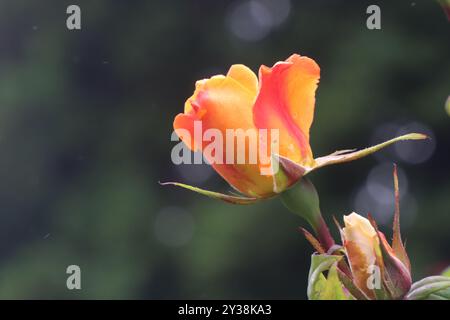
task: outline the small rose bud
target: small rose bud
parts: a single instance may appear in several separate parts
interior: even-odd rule
[[[380,245],[378,236],[376,231],[370,223],[369,220],[354,212],[344,217],[345,226],[342,230],[343,243],[346,250],[346,254],[349,261],[354,283],[361,290],[370,298],[376,298],[373,289],[367,286],[368,280],[372,273],[373,268],[378,265],[377,260],[377,252],[380,252]]]

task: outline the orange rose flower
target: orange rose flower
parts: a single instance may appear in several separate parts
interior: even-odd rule
[[[310,127],[313,121],[315,102],[315,94],[320,76],[320,69],[316,62],[310,58],[294,54],[285,61],[276,63],[272,68],[261,66],[259,72],[259,80],[251,70],[243,65],[232,65],[226,75],[218,75],[211,78],[197,81],[194,94],[185,102],[184,111],[176,116],[174,122],[174,131],[192,151],[202,150],[205,157],[219,174],[233,187],[244,196],[228,195],[204,190],[179,183],[166,183],[177,185],[216,198],[235,203],[249,203],[272,196],[283,191],[311,171],[326,165],[354,160],[374,152],[396,141],[426,138],[421,134],[411,134],[399,137],[373,147],[355,152],[343,151],[334,153],[326,157],[314,159],[309,140]],[[269,141],[273,142],[270,130],[278,130],[277,149],[267,142],[263,154],[269,157],[269,163],[264,163],[259,155],[255,163],[231,163],[226,161],[231,154],[218,155],[220,162],[215,155],[213,160],[211,154],[204,152],[210,142],[205,140],[202,133],[209,129],[217,130],[225,137],[227,130],[254,130],[260,134],[258,130],[265,129],[269,131]],[[264,168],[273,167],[275,163],[280,164],[281,170],[274,170],[267,174],[261,174]],[[201,122],[201,135],[195,134],[195,124]],[[230,158],[235,159],[238,151],[243,151],[236,148]],[[246,148],[247,157],[251,151]],[[223,150],[227,149],[223,141]]]

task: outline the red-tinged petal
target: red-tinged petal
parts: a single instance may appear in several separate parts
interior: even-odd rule
[[[293,55],[284,62],[278,62],[271,68],[262,66],[259,73],[260,79],[260,90],[253,109],[255,125],[259,128],[278,129],[280,134],[279,139],[279,154],[305,166],[312,166],[314,161],[309,143],[309,131],[313,118],[315,99],[315,93],[320,75],[320,70],[317,64],[310,58]]]
[[[173,123],[174,129],[176,133],[185,144],[193,151],[197,151],[200,147],[202,143],[201,141],[195,141],[194,128],[194,122],[198,120],[195,114],[178,114],[175,118]]]
[[[245,145],[239,149],[236,141],[234,150],[229,153],[235,153],[227,156],[227,138],[227,130],[239,130],[255,134],[257,144],[259,143],[257,130],[253,122],[253,114],[252,109],[256,95],[257,79],[253,72],[245,66],[239,65],[233,65],[226,76],[215,76],[210,79],[197,82],[194,94],[186,101],[184,114],[179,115],[175,118],[174,127],[176,132],[186,131],[191,133],[190,138],[180,137],[192,150],[197,150],[201,147],[203,151],[212,141],[205,140],[204,133],[209,129],[217,131],[222,136],[222,142],[217,142],[217,146],[223,150],[213,155],[204,151],[204,156],[217,172],[232,186],[241,193],[251,197],[267,197],[273,195],[273,178],[269,175],[262,175],[259,162],[250,163],[250,154],[259,150],[249,150],[250,144],[250,137],[245,141]],[[237,164],[238,152],[245,153],[245,164]],[[196,134],[195,128],[199,128],[200,132]],[[232,163],[226,160],[232,158]],[[201,120],[200,129],[198,125]],[[198,126],[195,127],[195,120]]]
[[[314,118],[315,94],[320,76],[320,69],[315,61],[307,57],[302,57],[296,54],[294,54],[286,60],[292,64],[286,77],[287,91],[290,102],[289,106],[291,115],[302,131],[305,135],[307,140],[309,141],[309,132]]]

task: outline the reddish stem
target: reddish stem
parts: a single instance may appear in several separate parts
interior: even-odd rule
[[[321,214],[318,218],[316,230],[315,229],[316,233],[318,239],[325,250],[328,251],[335,243],[333,237],[332,237],[328,227]]]

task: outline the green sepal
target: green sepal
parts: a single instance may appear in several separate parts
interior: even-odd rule
[[[307,292],[309,300],[355,300],[349,293],[345,291],[344,287],[339,278],[337,264],[342,257],[322,254],[313,254],[311,257],[311,265],[308,278],[308,287]],[[324,272],[328,272],[327,276],[324,275]]]
[[[376,229],[378,235],[380,246],[383,262],[383,283],[392,299],[396,300],[398,299],[402,299],[407,293],[410,290],[412,282],[411,275],[407,267],[402,263],[400,259],[395,256],[392,249],[387,242],[384,235]]]
[[[318,229],[318,224],[321,218],[320,205],[319,197],[317,192],[313,184],[306,178],[302,178],[300,181],[290,188],[284,191],[280,196],[283,204],[292,212],[300,216],[306,220],[314,229],[316,232]]]
[[[380,150],[394,143],[399,141],[412,140],[421,140],[429,138],[426,135],[418,133],[411,133],[397,137],[376,145],[358,151],[348,150],[337,151],[327,156],[321,157],[315,159],[315,166],[306,172],[304,173],[306,174],[313,170],[326,166],[334,164],[342,163],[352,161],[367,156]]]
[[[411,264],[405,247],[401,238],[400,223],[400,197],[398,177],[397,170],[397,166],[398,165],[394,164],[393,176],[394,180],[394,187],[395,207],[393,227],[393,233],[392,248],[396,257],[404,264],[411,274]]]
[[[172,185],[184,188],[195,192],[209,197],[215,199],[221,200],[229,203],[242,205],[251,204],[256,202],[260,200],[259,198],[253,198],[241,196],[222,194],[224,193],[215,192],[206,190],[196,187],[181,183],[175,182],[165,182],[159,184],[164,185]]]
[[[356,300],[369,300],[369,297],[355,285],[350,277],[340,270],[338,268],[338,274],[339,278],[343,285],[350,293]]]

